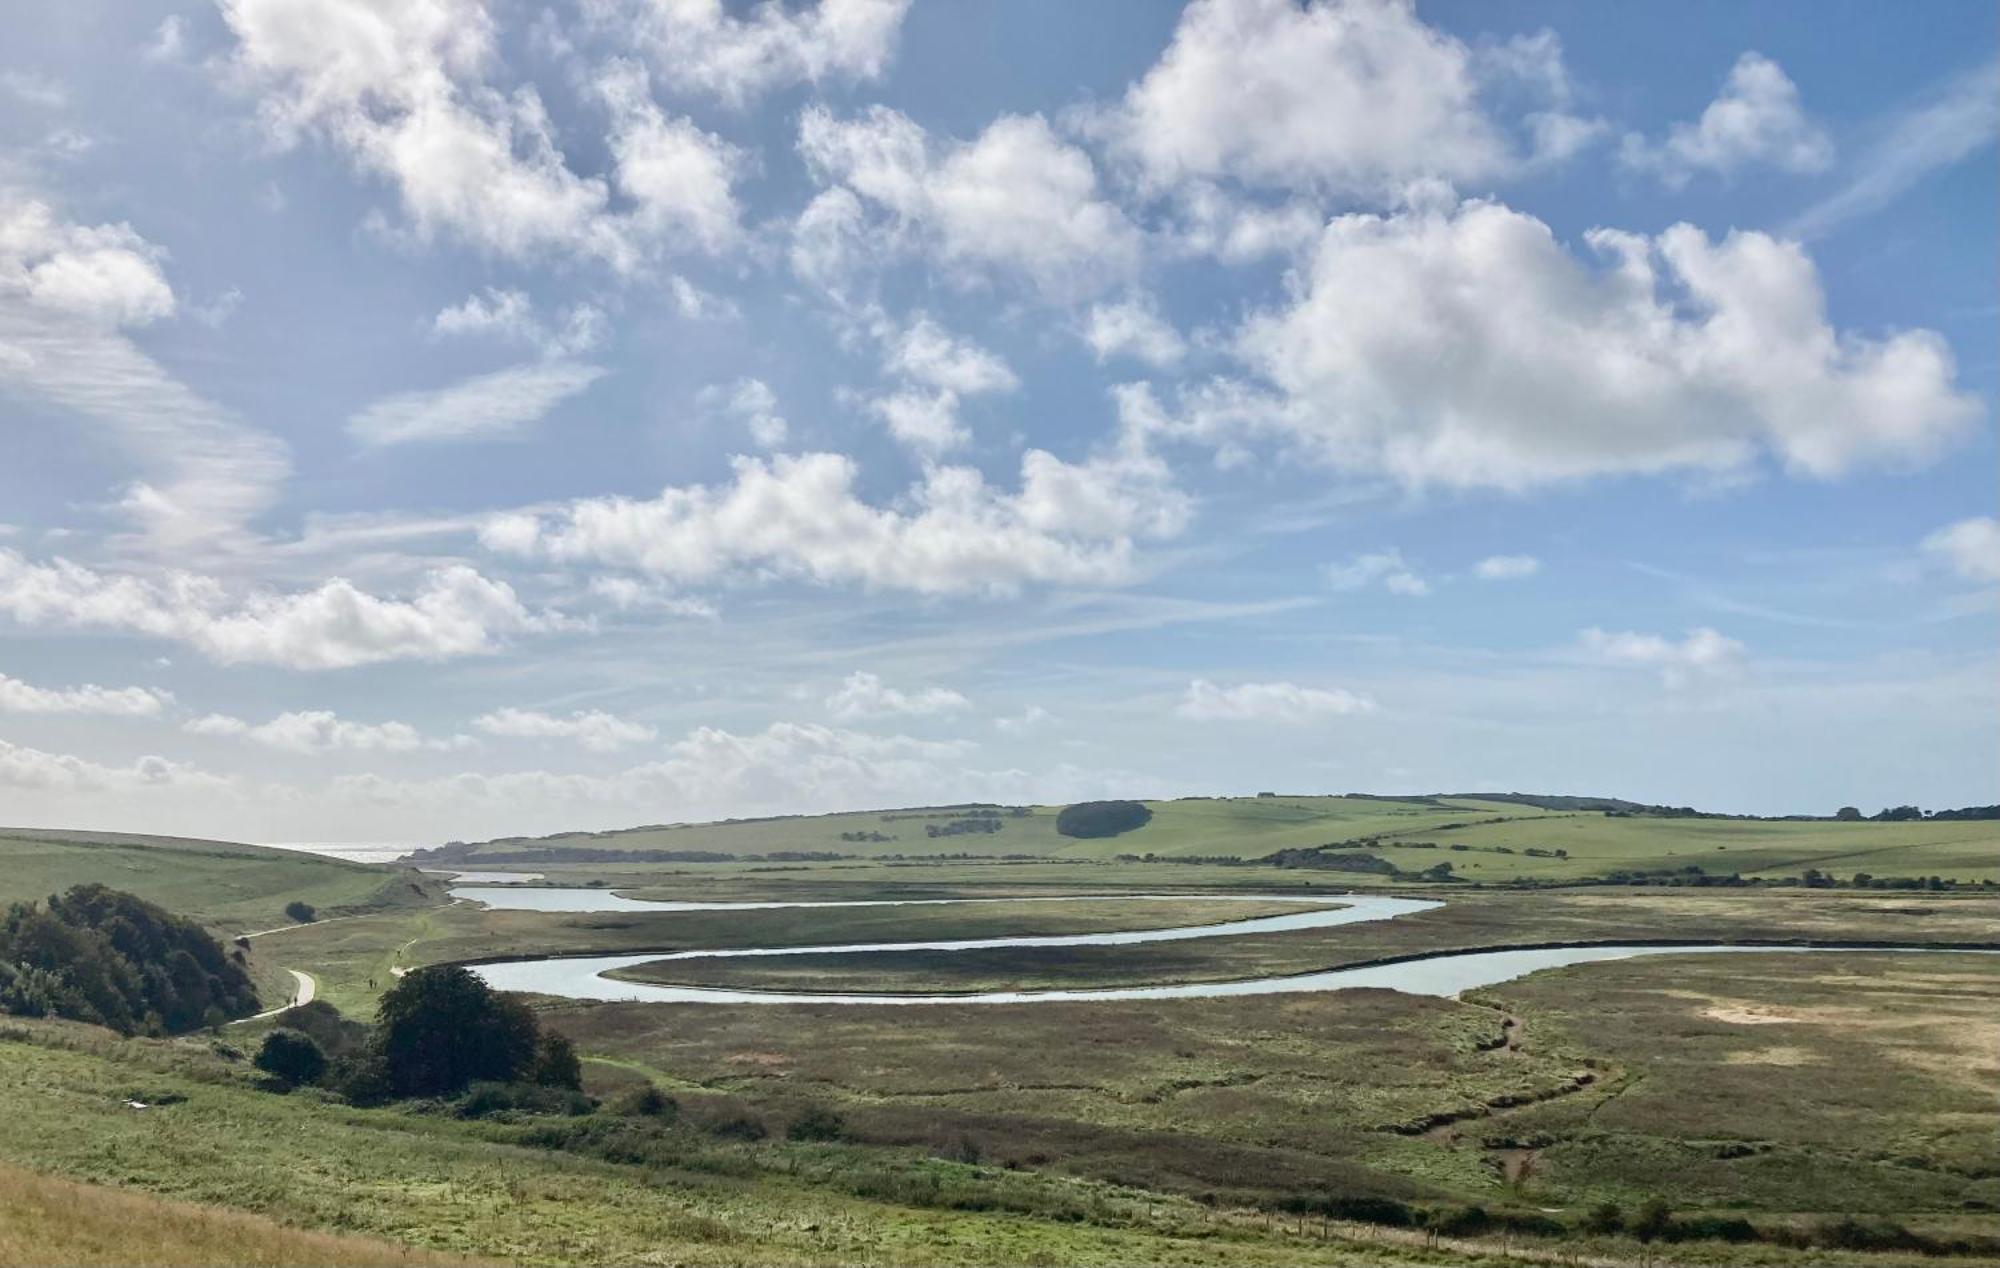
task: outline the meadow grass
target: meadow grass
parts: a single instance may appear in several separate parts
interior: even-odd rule
[[[1572,968],[1493,988],[1464,1003],[1378,991],[1256,998],[1043,1005],[892,1008],[605,1004],[552,1006],[545,1016],[576,1039],[596,1079],[654,1078],[699,1114],[763,1116],[775,1125],[817,1103],[837,1107],[859,1140],[948,1150],[970,1146],[988,1160],[1233,1201],[1281,1202],[1323,1192],[1534,1205],[1576,1213],[1607,1197],[1631,1205],[1658,1195],[1681,1209],[1735,1211],[1780,1221],[1860,1213],[1918,1221],[2000,1209],[2000,1171],[1989,1160],[2000,970],[1989,957],[1825,953],[1647,959]]]
[[[1730,957],[1720,965],[1635,960],[1542,973],[1477,993],[1479,998],[1530,1019],[1528,1041],[1579,1052],[1622,1074],[1586,1095],[1521,1109],[1500,1124],[1471,1124],[1471,1135],[1535,1145],[1539,1184],[1554,1192],[1631,1199],[1658,1193],[1684,1206],[1936,1216],[2000,1211],[2000,1166],[1993,1157],[1994,1089],[2000,1081],[2000,966],[1991,957],[1846,954]]]
[[[420,1251],[388,1241],[297,1229],[264,1217],[216,1206],[174,1201],[115,1187],[79,1183],[0,1164],[0,1263],[126,1266],[130,1268],[189,1265],[445,1265],[477,1262],[458,1257]]]
[[[661,1152],[619,1163],[550,1145],[573,1120],[515,1124],[460,1120],[447,1114],[354,1109],[305,1093],[273,1095],[196,1043],[125,1040],[78,1026],[10,1022],[0,1028],[0,1158],[17,1165],[196,1203],[221,1204],[302,1227],[387,1238],[415,1247],[526,1263],[1088,1265],[1451,1264],[1485,1262],[1478,1252],[1418,1249],[1229,1216],[1166,1195],[840,1144],[718,1143],[689,1128],[626,1136]],[[116,1228],[92,1232],[93,1213],[80,1209],[78,1238],[116,1239]],[[134,1095],[153,1104],[147,1111],[127,1108]]]

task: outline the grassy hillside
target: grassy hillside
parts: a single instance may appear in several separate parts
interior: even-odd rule
[[[51,1263],[149,1268],[158,1265],[271,1264],[302,1265],[343,1265],[464,1264],[474,1261],[419,1251],[387,1241],[290,1228],[267,1218],[213,1206],[170,1201],[142,1193],[55,1178],[0,1164],[0,1264]]]
[[[1448,859],[1459,874],[1473,880],[1579,879],[1621,870],[1660,870],[1695,865],[1719,874],[1794,875],[1811,866],[1844,878],[1862,870],[1880,876],[1944,876],[1968,881],[2000,876],[2000,821],[1890,823],[1619,816],[1474,799],[1277,796],[1149,801],[1154,818],[1139,829],[1106,839],[1076,840],[1055,832],[1056,806],[1033,807],[1023,816],[1001,811],[997,831],[930,837],[925,830],[969,819],[963,807],[881,811],[671,826],[497,841],[478,847],[485,858],[605,851],[705,851],[742,856],[789,852],[827,852],[850,856],[1022,855],[1053,860],[1109,860],[1119,855],[1263,857],[1276,851],[1376,838],[1372,851],[1413,873]],[[1566,851],[1568,858],[1537,858],[1525,850]]]
[[[1711,872],[1763,876],[1794,875],[1811,866],[1845,879],[1860,871],[1879,876],[1941,876],[1969,880],[2000,878],[2000,821],[1890,822],[1789,821],[1734,819],[1672,819],[1575,814],[1523,817],[1456,828],[1397,834],[1402,839],[1468,845],[1475,850],[1449,855],[1456,870],[1477,880],[1525,876],[1567,879],[1598,875],[1618,869],[1655,870],[1695,864]],[[1570,855],[1565,860],[1487,854],[1480,847],[1563,849]],[[1383,853],[1403,866],[1420,867],[1438,855],[1431,851],[1402,850]]]
[[[291,1224],[390,1238],[416,1247],[532,1263],[1015,1265],[1031,1263],[1277,1265],[1461,1264],[1486,1260],[1445,1246],[1423,1252],[1376,1233],[1363,1242],[1341,1231],[1213,1210],[1170,1196],[1071,1178],[946,1162],[926,1151],[773,1140],[754,1144],[715,1135],[699,1124],[650,1125],[606,1116],[507,1123],[393,1109],[363,1110],[259,1090],[245,1068],[194,1042],[122,1041],[93,1029],[46,1023],[0,1024],[0,1117],[14,1129],[0,1134],[0,1160],[96,1183],[112,1182],[186,1202],[222,1204]],[[154,1105],[143,1112],[127,1108],[134,1094]],[[224,1262],[253,1261],[230,1251]]]
[[[0,829],[0,904],[43,898],[77,883],[97,882],[138,896],[225,933],[260,930],[289,924],[283,910],[288,902],[299,899],[317,908],[322,918],[353,910],[437,902],[436,889],[422,890],[423,881],[405,870],[347,862],[303,853],[233,843],[122,834]]]
[[[1199,798],[1146,802],[1155,814],[1146,827],[1109,839],[1079,840],[1057,834],[1054,823],[1061,806],[1035,806],[1020,818],[1003,811],[998,832],[929,837],[926,826],[944,826],[967,817],[963,807],[917,808],[642,828],[490,842],[482,854],[569,848],[700,851],[742,854],[799,851],[837,852],[863,857],[965,853],[987,855],[1016,854],[1064,858],[1109,858],[1122,853],[1253,857],[1277,850],[1392,832],[1427,831],[1476,819],[1545,814],[1531,807],[1469,801],[1290,796],[1266,798]],[[887,841],[843,839],[842,834],[881,834]]]

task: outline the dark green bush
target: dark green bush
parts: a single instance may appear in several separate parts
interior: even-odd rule
[[[316,909],[310,904],[298,900],[294,900],[286,905],[284,912],[287,917],[299,923],[311,923],[317,919]]]
[[[538,1035],[532,1063],[528,1076],[530,1082],[547,1086],[571,1089],[581,1089],[581,1066],[572,1044],[566,1037],[556,1032],[544,1029]]]
[[[787,1138],[796,1141],[834,1141],[842,1139],[845,1133],[844,1119],[836,1111],[823,1107],[813,1107],[793,1121],[787,1129]]]
[[[1583,1232],[1603,1235],[1616,1233],[1624,1229],[1624,1214],[1619,1205],[1612,1201],[1604,1201],[1591,1208],[1579,1225]]]
[[[1672,1228],[1672,1212],[1663,1200],[1654,1198],[1644,1202],[1627,1226],[1630,1233],[1643,1243],[1664,1237]]]
[[[719,1121],[710,1128],[711,1133],[719,1138],[752,1141],[763,1140],[769,1133],[761,1121],[746,1114],[737,1114]]]
[[[322,1000],[315,1000],[286,1010],[276,1019],[285,1027],[310,1037],[330,1059],[345,1056],[360,1050],[366,1045],[371,1029],[364,1023],[346,1018],[331,1004]]]
[[[1437,1233],[1447,1236],[1477,1236],[1490,1230],[1494,1224],[1492,1216],[1481,1206],[1474,1205],[1462,1207],[1447,1207],[1432,1209],[1425,1221],[1425,1227]]]
[[[483,1118],[506,1114],[554,1115],[573,1117],[589,1114],[593,1108],[591,1101],[578,1090],[518,1082],[475,1082],[457,1103],[455,1111],[461,1118]]]
[[[647,1083],[642,1086],[630,1089],[615,1098],[611,1106],[612,1113],[627,1117],[640,1117],[670,1119],[678,1117],[680,1107],[677,1101],[663,1093],[653,1084]]]
[[[254,1061],[255,1066],[289,1086],[317,1083],[326,1071],[328,1062],[320,1046],[309,1036],[294,1030],[279,1028],[267,1035]]]

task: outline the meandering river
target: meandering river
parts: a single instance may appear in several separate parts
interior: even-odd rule
[[[525,959],[476,965],[473,970],[495,988],[593,1000],[634,1002],[875,1005],[994,1004],[1165,999],[1322,992],[1371,986],[1446,998],[1550,968],[1652,955],[1884,949],[1866,947],[1739,945],[1613,945],[1449,952],[1383,964],[1256,979],[1099,989],[921,994],[811,993],[672,986],[616,980],[604,974],[658,961],[894,951],[952,951],[989,948],[1121,945],[1300,930],[1398,918],[1443,905],[1439,902],[1377,895],[1096,895],[1051,897],[840,901],[658,902],[631,899],[600,890],[468,885],[453,888],[452,896],[500,909],[569,912],[696,911],[975,904],[1123,899],[1134,901],[1307,902],[1321,905],[1302,912],[1192,926],[1070,935],[1033,935],[960,940],[884,942]]]

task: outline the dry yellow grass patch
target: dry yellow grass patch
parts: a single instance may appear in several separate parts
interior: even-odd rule
[[[0,1264],[115,1265],[149,1268],[158,1265],[356,1265],[466,1264],[472,1261],[420,1251],[383,1241],[294,1229],[257,1215],[222,1208],[168,1200],[135,1191],[85,1184],[0,1165]]]
[[[1817,1061],[1818,1057],[1807,1049],[1785,1046],[1777,1046],[1734,1052],[1725,1057],[1726,1063],[1737,1065],[1765,1065],[1789,1067],[1803,1065]]]
[[[1712,1020],[1741,1025],[1793,1024],[1804,1019],[1771,1006],[1730,1004],[1710,1006],[1701,1010],[1703,1016]]]

